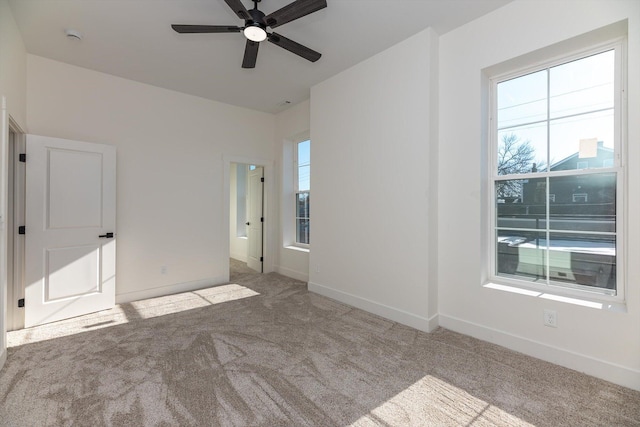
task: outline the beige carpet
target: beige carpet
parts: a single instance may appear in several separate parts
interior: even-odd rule
[[[274,274],[256,276],[234,261],[233,284],[118,306],[112,310],[36,328],[9,333],[10,348],[7,362],[0,375],[0,425],[7,426],[286,426],[562,426],[640,426],[640,393],[442,329],[426,334],[308,292],[303,283]]]

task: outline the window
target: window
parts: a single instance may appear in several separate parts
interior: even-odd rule
[[[295,212],[296,244],[308,245],[310,241],[310,148],[311,140],[306,140],[296,144],[295,161]]]
[[[557,290],[620,298],[623,287],[619,283],[622,270],[621,243],[622,230],[621,201],[623,181],[621,124],[622,116],[622,40],[587,52],[537,66],[526,71],[495,77],[492,81],[492,161],[490,178],[492,191],[491,218],[491,251],[489,271],[492,280],[538,289],[553,287]]]

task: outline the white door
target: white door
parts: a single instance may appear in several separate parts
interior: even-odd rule
[[[248,172],[248,206],[247,253],[247,265],[252,269],[259,272],[263,272],[263,226],[264,222],[263,213],[263,167],[256,167]]]
[[[32,135],[28,135],[26,155],[26,221],[25,250],[25,326],[29,327],[85,314],[114,307],[115,301],[115,194],[116,152],[115,147]]]

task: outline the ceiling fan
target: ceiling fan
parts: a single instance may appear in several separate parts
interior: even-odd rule
[[[327,7],[326,0],[297,0],[268,15],[258,9],[258,3],[262,0],[253,0],[254,8],[250,10],[246,9],[240,0],[224,0],[237,16],[245,21],[245,26],[205,25],[171,25],[177,33],[222,33],[243,32],[247,40],[243,59],[242,68],[254,68],[256,64],[259,43],[267,39],[272,43],[285,49],[314,63],[321,57],[320,53],[274,32],[267,32],[267,28],[274,28],[302,17]]]

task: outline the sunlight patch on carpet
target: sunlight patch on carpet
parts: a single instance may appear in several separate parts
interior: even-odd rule
[[[227,284],[195,291],[187,292],[116,305],[114,308],[74,318],[51,323],[32,328],[13,331],[7,333],[7,348],[78,334],[90,332],[135,321],[149,319],[239,300],[259,295],[256,291],[238,284]]]
[[[430,375],[426,375],[421,379],[357,420],[350,426],[385,425],[448,425],[481,426],[533,426],[528,423],[495,406],[475,397],[466,391]]]

